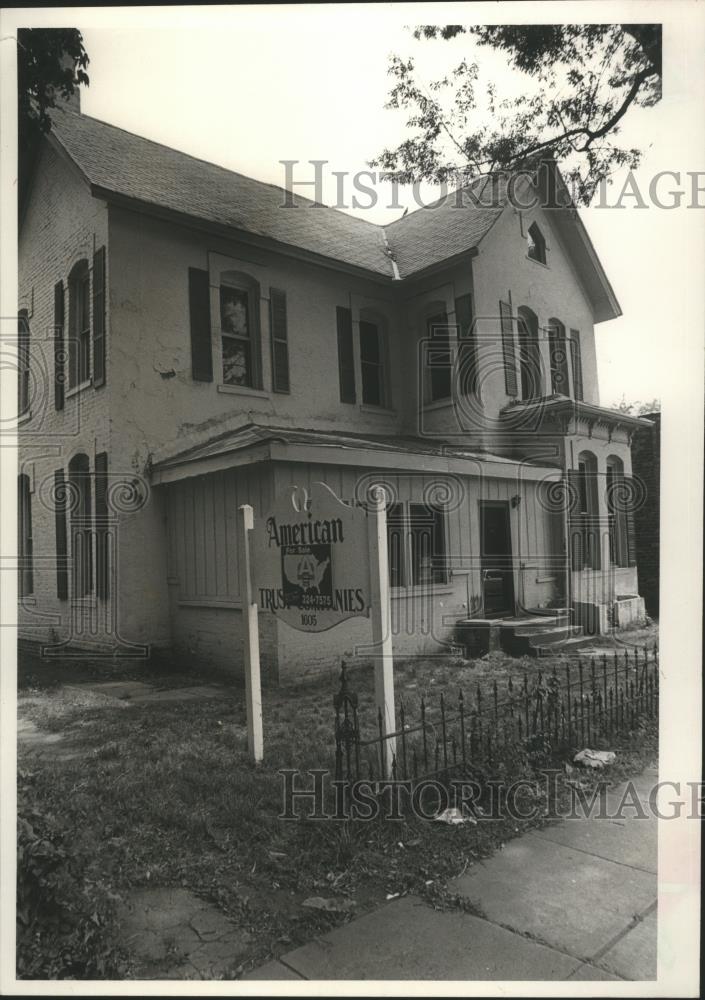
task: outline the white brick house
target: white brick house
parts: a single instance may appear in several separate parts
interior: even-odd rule
[[[556,186],[559,207],[518,209],[485,181],[383,228],[312,203],[255,181],[71,111],[58,111],[37,163],[20,226],[21,444],[20,477],[21,637],[43,643],[47,655],[78,649],[140,654],[155,648],[237,672],[242,662],[236,521],[238,504],[252,503],[256,517],[284,488],[324,480],[345,500],[361,496],[371,481],[386,481],[390,490],[389,530],[395,650],[402,655],[441,651],[458,635],[457,622],[474,621],[477,638],[491,621],[515,643],[527,618],[545,617],[544,641],[583,629],[602,631],[641,611],[629,516],[618,499],[629,486],[631,433],[643,422],[599,407],[593,324],[619,316],[619,306],[580,219],[565,201],[560,175],[548,164],[540,176]],[[341,654],[369,641],[369,621],[357,618],[316,637],[294,632],[269,614],[260,614],[264,671],[282,682],[335,665]]]

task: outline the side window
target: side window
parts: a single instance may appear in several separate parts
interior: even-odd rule
[[[451,398],[453,364],[451,334],[448,324],[447,314],[440,313],[429,318],[427,322],[428,340],[426,360],[428,370],[429,402]]]
[[[625,483],[623,462],[617,456],[611,456],[607,459],[606,476],[606,502],[608,511],[610,559],[613,565],[626,568],[629,564],[628,541],[628,523],[629,511],[625,506],[624,499],[628,494]]]
[[[90,354],[91,340],[90,317],[91,308],[90,295],[90,282],[88,262],[84,260],[76,264],[71,273],[69,279],[69,387],[72,388],[87,382],[90,376]]]
[[[580,452],[577,470],[568,473],[574,484],[577,502],[571,516],[570,530],[571,542],[571,562],[573,570],[592,569],[601,569],[601,533],[599,521],[598,487],[597,476],[597,458],[590,452]]]
[[[387,336],[381,321],[374,319],[360,319],[360,354],[363,404],[382,407],[390,407]]]
[[[550,369],[551,373],[551,388],[553,393],[569,396],[570,392],[568,364],[568,357],[564,324],[560,320],[553,318],[549,320],[548,332],[549,336]]]
[[[29,477],[25,474],[20,474],[18,478],[18,590],[20,597],[30,595],[34,592],[33,581],[33,548],[31,494]]]
[[[547,260],[546,255],[546,242],[541,230],[537,224],[533,223],[529,228],[527,236],[527,256],[531,259],[546,264]]]
[[[580,401],[584,400],[583,377],[580,335],[579,330],[571,329],[570,334],[570,341],[572,365],[573,383],[573,395],[576,400]]]
[[[91,596],[93,589],[92,515],[92,496],[89,460],[86,454],[77,454],[69,464],[69,476],[71,507],[70,513],[71,531],[71,553],[73,568],[73,596],[77,598]]]
[[[18,323],[18,417],[24,416],[29,411],[30,383],[30,329],[27,311],[23,309],[19,312]]]

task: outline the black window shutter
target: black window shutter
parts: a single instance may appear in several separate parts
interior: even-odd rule
[[[54,474],[55,540],[56,548],[57,586],[57,597],[62,600],[68,599],[67,527],[66,516],[67,506],[66,502],[67,490],[63,469],[57,469]]]
[[[56,282],[54,290],[54,403],[56,411],[64,408],[66,374],[65,369],[65,342],[64,333],[65,315],[64,292],[63,282]]]
[[[340,397],[342,403],[356,403],[356,395],[353,340],[352,321],[352,314],[350,309],[343,307],[337,307],[337,328],[338,350]]]
[[[501,301],[499,303],[505,383],[505,391],[508,396],[514,397],[518,396],[518,387],[516,367],[516,354],[511,307],[508,303]]]
[[[106,260],[105,247],[101,247],[94,253],[93,260],[93,386],[98,387],[104,385],[106,380],[105,364],[106,358],[105,336],[106,300]]]
[[[207,271],[189,267],[189,303],[192,365],[192,378],[197,381],[213,382],[213,370],[211,336],[210,298],[209,275]]]
[[[96,592],[98,597],[104,599],[109,596],[109,541],[108,518],[108,457],[106,452],[96,453],[95,460],[95,509],[96,551]]]
[[[456,322],[459,328],[459,362],[460,384],[465,394],[477,391],[478,381],[477,358],[477,346],[475,334],[473,327],[473,314],[472,297],[470,293],[456,298],[455,303]]]
[[[272,288],[270,292],[270,320],[271,342],[272,372],[272,385],[275,392],[286,393],[290,392],[286,296],[285,292]]]
[[[583,377],[581,351],[579,330],[571,329],[570,336],[573,376],[574,398],[579,401],[583,401]]]

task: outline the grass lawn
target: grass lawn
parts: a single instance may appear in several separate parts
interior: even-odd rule
[[[213,902],[254,937],[247,959],[230,972],[235,977],[351,916],[308,909],[301,904],[309,896],[337,897],[355,901],[354,915],[394,894],[415,891],[444,906],[443,883],[523,829],[510,819],[453,827],[416,819],[368,823],[281,820],[283,781],[279,769],[334,768],[333,697],[339,686],[337,677],[301,689],[264,691],[265,764],[257,769],[248,761],[243,693],[237,686],[225,688],[222,698],[132,704],[71,686],[89,680],[131,677],[166,688],[205,683],[203,675],[167,674],[136,665],[48,664],[23,654],[20,671],[19,715],[43,731],[63,733],[54,753],[31,745],[20,745],[20,785],[22,800],[52,815],[84,868],[85,878],[95,880],[125,899],[136,886],[185,887]],[[526,670],[546,669],[547,662],[493,656],[470,663],[438,659],[400,663],[396,669],[397,692],[410,704],[423,696],[432,703],[437,693],[480,684],[485,692]],[[618,764],[609,774],[618,778],[656,759],[656,733],[644,730],[638,738],[622,738]],[[351,685],[360,697],[360,711],[374,720],[372,671],[361,668],[351,672]],[[639,646],[656,641],[654,628],[622,635],[622,640]]]

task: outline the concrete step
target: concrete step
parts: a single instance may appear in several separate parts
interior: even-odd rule
[[[569,655],[590,647],[594,647],[594,636],[588,635],[578,635],[573,638],[569,638],[556,649],[556,645],[537,643],[531,655],[542,656],[554,656],[558,651],[562,654]]]
[[[557,631],[568,631],[576,626],[573,626],[566,620],[544,625],[531,625],[513,628],[513,635],[518,638],[530,638],[543,635],[551,634]]]
[[[543,645],[553,645],[564,642],[582,636],[582,626],[566,626],[568,627],[554,629],[538,634],[527,637],[530,645],[536,646]]]

